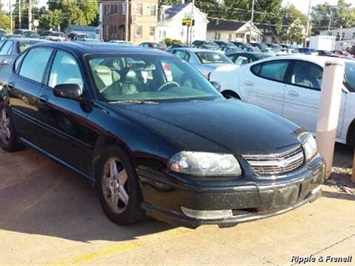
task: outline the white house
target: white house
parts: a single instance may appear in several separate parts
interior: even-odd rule
[[[185,43],[190,43],[195,40],[206,40],[207,25],[208,21],[207,18],[207,14],[203,13],[195,6],[191,3],[187,3],[183,4],[179,4],[172,6],[162,6],[160,12],[158,26],[158,41],[161,41],[166,38],[175,39],[180,40]],[[188,24],[191,22],[193,26],[183,25],[183,21]]]
[[[355,45],[355,27],[351,27],[353,28],[340,28],[321,31],[320,30],[320,35],[335,36],[336,36],[336,42],[335,49],[338,50],[343,50],[354,45]]]
[[[217,19],[210,21],[207,27],[207,39],[210,40],[238,41],[241,42],[261,42],[261,38],[262,34],[260,30],[251,22],[245,22],[229,20]]]

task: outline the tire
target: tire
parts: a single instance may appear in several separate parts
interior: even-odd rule
[[[11,117],[11,113],[9,108],[8,108],[4,102],[0,102],[0,147],[5,151],[10,152],[15,151],[20,149],[21,147],[20,143],[18,141],[14,125],[13,124]]]
[[[351,128],[349,130],[347,138],[347,145],[354,149],[355,149],[355,124],[353,121]]]
[[[105,213],[111,221],[120,225],[129,225],[141,221],[146,216],[141,208],[142,196],[139,186],[137,176],[131,162],[125,152],[117,146],[113,145],[105,149],[101,154],[95,168],[96,182],[96,187],[101,205]],[[117,196],[112,197],[113,193]]]
[[[229,99],[233,98],[236,99],[240,99],[239,95],[233,92],[227,91],[223,91],[222,94],[224,97],[224,98]]]

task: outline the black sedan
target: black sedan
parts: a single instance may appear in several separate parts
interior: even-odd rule
[[[0,43],[0,65],[9,64],[13,62],[19,54],[32,45],[42,41],[42,40],[31,38],[6,38],[8,39],[1,40]]]
[[[11,74],[0,78],[0,146],[6,151],[13,151],[25,144],[38,150],[53,159],[86,177],[95,184],[103,210],[111,220],[119,224],[129,224],[139,221],[146,215],[174,224],[195,227],[204,224],[216,224],[226,226],[283,213],[316,199],[320,194],[320,188],[324,175],[324,161],[318,154],[314,138],[296,125],[276,115],[252,105],[236,100],[226,100],[208,81],[186,62],[167,53],[152,49],[104,44],[50,42],[38,44],[27,49],[15,62]]]
[[[235,64],[240,66],[243,65],[256,61],[269,57],[273,56],[272,55],[264,53],[245,52],[239,52],[235,53],[231,53],[227,54],[227,58],[228,56]]]

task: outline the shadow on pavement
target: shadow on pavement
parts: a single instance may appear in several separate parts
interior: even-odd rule
[[[62,166],[46,158],[33,150],[26,150],[10,154],[0,151],[0,229],[22,233],[43,235],[85,242],[95,240],[121,241],[134,239],[140,236],[172,229],[173,226],[153,220],[149,220],[135,225],[123,227],[115,224],[108,220],[102,210],[95,190],[85,179]]]
[[[354,151],[348,146],[341,144],[337,143],[335,146],[335,150],[333,162],[333,166],[331,175],[329,179],[325,181],[326,190],[323,190],[322,197],[349,200],[355,201],[355,183],[351,181],[352,168],[353,156]]]

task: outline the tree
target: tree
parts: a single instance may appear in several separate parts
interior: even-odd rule
[[[347,4],[344,0],[339,0],[337,5],[333,6],[327,3],[323,4],[319,4],[312,8],[311,16],[313,28],[317,34],[320,30],[324,30],[334,28],[345,27],[343,28],[350,27],[355,25],[355,8],[351,4]]]
[[[0,29],[4,29],[8,32],[10,32],[11,31],[10,26],[11,22],[10,24],[10,18],[8,14],[3,13],[3,5],[0,0]]]
[[[293,22],[289,27],[287,31],[287,37],[290,42],[302,43],[305,37],[306,31],[306,30],[300,19],[301,18],[296,18]]]
[[[90,24],[91,22],[95,20],[98,14],[98,4],[97,0],[83,0],[79,1],[69,0],[53,0],[48,3],[48,9],[53,12],[48,16],[44,16],[40,19],[45,22],[49,22],[56,24],[59,17],[63,18],[60,24],[60,28],[63,29],[67,28],[70,24],[86,26]],[[46,26],[50,29],[50,24]]]
[[[61,29],[61,24],[63,20],[64,16],[62,10],[57,9],[55,10],[50,10],[45,14],[41,16],[39,21],[42,26],[47,29],[52,29],[50,28],[60,31]]]

